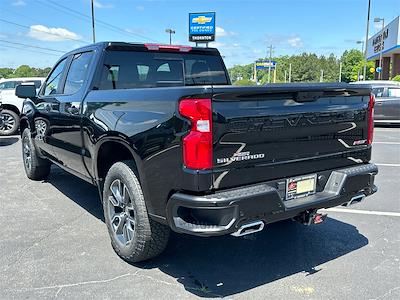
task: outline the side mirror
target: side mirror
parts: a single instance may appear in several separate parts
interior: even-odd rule
[[[20,98],[35,98],[36,96],[36,89],[35,85],[31,84],[20,84],[19,86],[18,84],[15,90],[15,95]]]

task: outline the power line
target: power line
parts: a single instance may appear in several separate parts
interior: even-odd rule
[[[82,20],[84,18],[87,20],[91,20],[91,17],[87,15],[76,10],[72,9],[68,7],[51,0],[47,0],[46,4],[49,2],[54,6],[50,6],[46,5],[47,6],[45,7],[50,7],[56,10],[66,12],[73,16],[74,16]],[[95,22],[112,31],[124,34],[142,38],[142,39],[157,42],[159,42],[149,37],[139,34],[131,32],[119,27],[98,19],[96,19]],[[39,0],[35,0],[43,5],[45,4],[41,1]],[[62,10],[56,8],[55,6],[56,6],[62,9]]]
[[[4,47],[8,48],[17,49],[22,51],[26,51],[38,53],[49,55],[55,56],[59,57],[59,55],[52,53],[48,53],[40,51],[29,49],[16,47],[8,45],[1,45],[0,47]]]
[[[11,44],[24,46],[32,48],[40,49],[50,51],[62,53],[66,53],[68,51],[63,51],[49,48],[43,47],[32,45],[21,43],[16,42],[12,42],[0,39],[0,42],[7,43]]]
[[[12,25],[20,27],[25,28],[39,32],[43,33],[60,37],[77,42],[83,43],[86,44],[91,42],[70,38],[56,33],[48,32],[36,29],[29,26],[28,26],[13,22],[0,18],[0,21],[5,23],[12,24]]]
[[[38,19],[30,17],[30,16],[25,15],[18,12],[13,11],[9,9],[3,8],[2,6],[2,11],[6,11],[7,12],[24,18],[35,22],[38,22],[39,25],[42,21],[39,21]]]

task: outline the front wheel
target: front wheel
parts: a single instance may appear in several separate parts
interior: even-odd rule
[[[50,172],[51,164],[47,159],[40,158],[34,145],[31,136],[31,131],[27,127],[22,134],[22,154],[24,167],[27,177],[33,180],[43,180],[48,176]]]
[[[133,163],[129,161],[115,163],[110,169],[105,179],[103,194],[103,204],[105,220],[111,239],[111,244],[118,255],[125,260],[132,262],[137,262],[146,260],[157,256],[162,253],[167,245],[170,233],[170,229],[166,226],[156,222],[149,218],[142,190],[139,181],[134,172],[134,167]]]

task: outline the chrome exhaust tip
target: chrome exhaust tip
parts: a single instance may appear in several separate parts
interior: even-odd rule
[[[231,234],[233,236],[238,237],[254,233],[261,231],[264,229],[264,222],[262,221],[257,221],[242,225],[239,229],[239,230]]]
[[[353,197],[352,197],[350,201],[344,204],[344,206],[348,207],[348,206],[356,204],[363,201],[366,197],[364,194],[360,194],[362,195],[357,195]]]

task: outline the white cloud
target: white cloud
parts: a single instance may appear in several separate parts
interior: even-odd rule
[[[101,2],[97,0],[95,1],[94,2],[94,7],[101,9],[104,8],[113,8],[114,6],[113,4],[107,3],[101,3]]]
[[[136,9],[139,11],[144,11],[145,9],[145,7],[141,5],[137,5],[139,6],[136,6]]]
[[[228,31],[221,27],[217,26],[216,27],[216,36],[218,37],[222,37],[231,36],[235,35],[235,33],[230,31]]]
[[[225,46],[225,45],[224,43],[216,42],[210,42],[209,45],[210,47],[215,48],[220,48]]]
[[[15,6],[25,6],[26,4],[26,2],[22,0],[16,0],[12,2],[12,5]]]
[[[299,48],[303,46],[303,43],[300,37],[291,37],[293,38],[289,38],[287,41],[290,46],[295,48]]]
[[[75,33],[68,30],[64,28],[55,28],[47,27],[43,25],[31,25],[28,34],[28,36],[35,39],[43,41],[61,41],[68,40],[72,39],[77,40],[81,39],[81,37]]]

